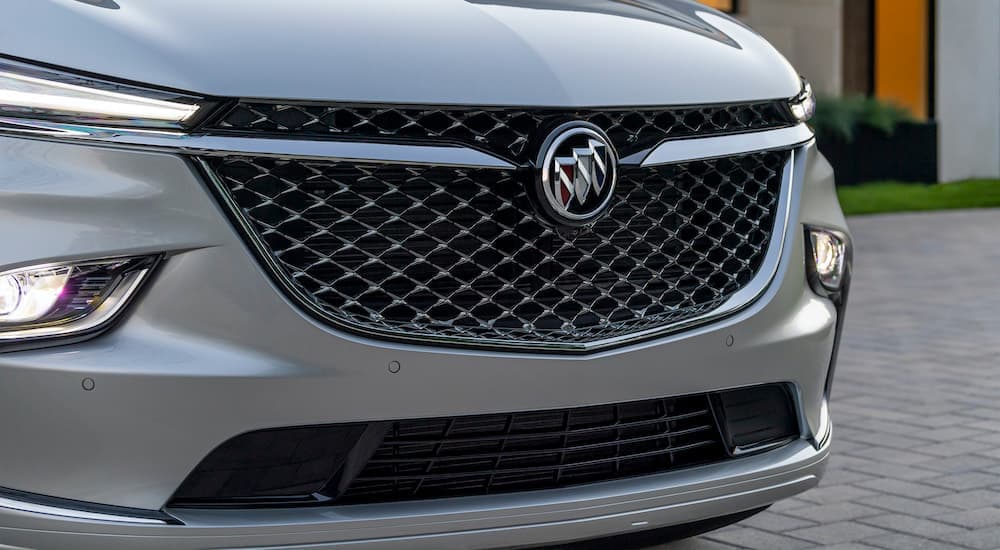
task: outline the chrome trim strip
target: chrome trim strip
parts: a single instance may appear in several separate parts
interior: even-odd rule
[[[137,517],[70,509],[60,507],[17,500],[11,498],[0,496],[0,508],[29,513],[64,517],[85,520],[104,521],[158,525],[168,525],[167,521],[151,518]]]
[[[686,320],[637,332],[597,341],[584,343],[518,342],[483,338],[477,339],[442,336],[414,335],[359,326],[331,315],[320,307],[285,275],[283,269],[240,208],[233,200],[223,183],[203,159],[194,159],[253,251],[271,277],[299,306],[316,319],[338,329],[375,340],[387,340],[425,346],[439,346],[517,352],[549,352],[584,354],[634,344],[657,337],[661,337],[726,317],[748,307],[764,294],[777,273],[784,249],[785,241],[790,238],[789,228],[791,212],[798,171],[796,167],[805,158],[800,148],[789,149],[789,157],[783,169],[782,182],[771,241],[760,268],[754,278],[715,310]]]
[[[451,145],[416,145],[389,143],[303,139],[290,139],[196,134],[168,131],[87,126],[47,121],[0,117],[0,135],[10,135],[18,137],[80,142],[93,145],[207,156],[244,155],[306,159],[329,160],[506,169],[515,169],[514,165],[504,160],[476,149]]]
[[[804,123],[792,127],[755,132],[698,138],[670,140],[664,142],[657,146],[640,161],[639,157],[643,154],[634,155],[622,160],[622,163],[640,164],[644,167],[701,160],[792,147],[806,142],[813,138],[813,133]]]
[[[833,427],[829,412],[828,398],[824,397],[821,403],[820,416],[820,423],[814,435],[810,438],[815,448],[819,449],[827,444],[831,437]]]
[[[737,447],[733,450],[732,457],[738,457],[765,452],[771,450],[784,446],[800,438],[797,434],[796,436],[791,437],[768,443],[761,444],[743,447]]]

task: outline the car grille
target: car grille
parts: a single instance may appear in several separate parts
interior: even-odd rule
[[[561,487],[659,472],[719,460],[727,456],[706,395],[563,410],[394,422],[386,438],[337,503],[350,504],[488,494]]]
[[[365,504],[542,490],[662,473],[772,449],[798,438],[800,431],[788,384],[771,384],[717,392],[570,408],[358,423],[274,428],[245,433],[227,440],[211,452],[189,474],[168,504],[172,507],[310,506],[320,504]]]
[[[752,279],[761,267],[774,230],[786,152],[767,152],[655,167],[623,167],[610,212],[590,226],[574,230],[557,229],[543,223],[531,205],[521,171],[509,170],[317,161],[238,156],[205,158],[206,167],[216,175],[223,195],[245,219],[287,287],[314,311],[337,324],[386,336],[415,336],[423,340],[441,337],[467,344],[577,344],[599,341],[690,320],[715,310]]]
[[[206,129],[216,133],[266,133],[287,135],[392,140],[454,142],[483,149],[522,166],[529,161],[531,146],[553,121],[580,120],[595,124],[606,132],[622,157],[646,150],[667,139],[716,135],[789,127],[795,123],[783,101],[657,109],[525,109],[480,107],[337,105],[241,101]]]

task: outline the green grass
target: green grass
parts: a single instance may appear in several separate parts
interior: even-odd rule
[[[933,185],[891,182],[876,182],[854,186],[845,186],[838,189],[838,193],[845,215],[860,215],[891,212],[1000,207],[1000,180],[968,180],[959,182]]]

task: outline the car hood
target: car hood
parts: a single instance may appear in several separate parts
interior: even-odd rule
[[[789,98],[799,91],[799,78],[784,58],[761,37],[738,22],[698,4],[683,0],[363,0],[5,0],[5,17],[0,20],[0,54],[117,78],[213,96],[398,103],[557,106],[674,105]]]

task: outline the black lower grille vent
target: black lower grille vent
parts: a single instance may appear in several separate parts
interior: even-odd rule
[[[765,392],[759,388],[567,409],[266,430],[248,433],[227,441],[203,460],[175,494],[170,506],[273,506],[327,502],[342,504],[376,503],[549,489],[652,474],[725,460],[756,443],[754,432],[770,441],[786,441],[799,435],[788,390],[782,385],[775,385]]]

